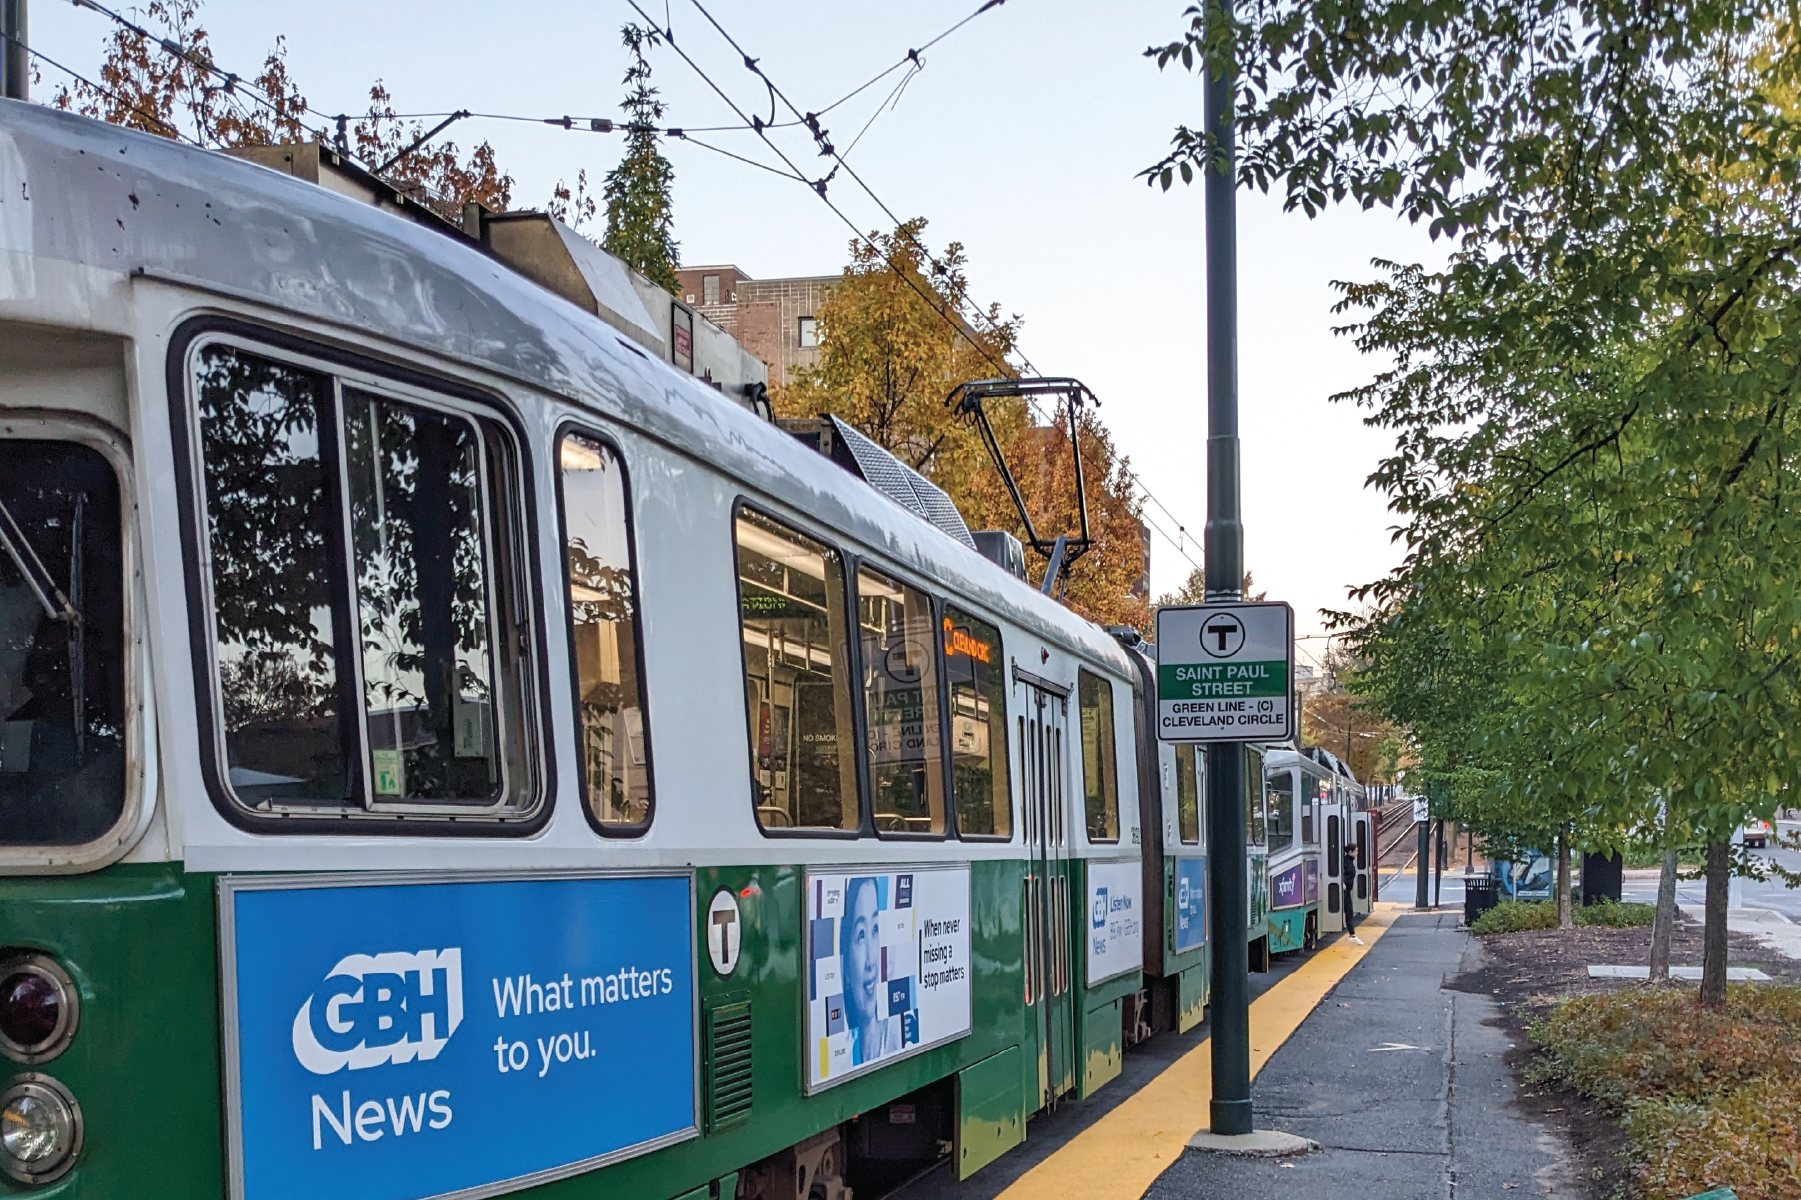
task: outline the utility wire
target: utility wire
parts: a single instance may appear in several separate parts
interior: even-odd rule
[[[911,68],[909,76],[918,74],[925,66],[921,55],[972,21],[990,8],[999,6],[1005,0],[989,0],[980,7],[918,47],[910,49],[896,61],[819,111],[815,116],[824,116],[902,68]],[[471,113],[472,118],[552,124],[589,124],[599,120],[608,127],[603,132],[612,132],[612,123],[604,118],[576,117],[545,118],[493,113]],[[804,120],[783,121],[686,128],[685,133],[738,132],[790,128],[804,125]],[[392,114],[395,119],[440,119],[454,115],[450,110],[442,111]],[[667,12],[662,32],[673,43],[672,25]],[[905,85],[905,80],[883,104],[888,105]],[[660,134],[670,131],[657,129]],[[70,0],[79,4],[83,0]]]
[[[663,30],[669,45],[742,120],[750,121],[796,179],[809,183],[824,202],[851,230],[856,238],[883,258],[884,262],[948,322],[954,325],[939,298],[928,298],[912,277],[877,246],[832,201],[825,190],[837,169],[842,168],[900,229],[902,224],[891,209],[839,154],[817,122],[818,114],[802,113],[761,69],[758,60],[751,57],[699,0],[689,1],[740,56],[746,68],[764,82],[774,96],[811,131],[824,156],[830,155],[838,165],[824,178],[810,182],[794,163],[765,133],[772,125],[749,117],[671,36],[668,29]],[[1186,550],[1186,525],[1147,487],[1139,474],[1124,466],[1120,468],[1130,481],[1175,524],[1182,538],[1172,537],[1141,512],[1140,517],[1195,568],[1202,566]],[[991,0],[927,45],[933,44],[1004,0]],[[945,269],[923,244],[909,234],[908,239],[937,274]],[[978,340],[972,343],[996,369],[1005,374],[1011,369]],[[1029,374],[1042,376],[1040,371],[1021,350],[1013,350]],[[1056,424],[1032,397],[1027,397],[1028,406],[1050,425]],[[974,315],[998,332],[998,322],[977,308],[973,308]],[[654,19],[634,0],[627,1],[645,21],[655,25]],[[956,297],[960,318],[963,313],[966,292],[960,289]],[[907,62],[917,53],[910,52]]]
[[[789,112],[810,130],[823,158],[829,155],[837,165],[835,169],[843,169],[882,211],[895,228],[900,229],[902,221],[845,160],[832,143],[828,133],[819,123],[817,113],[803,113],[761,68],[759,59],[752,58],[699,0],[689,0],[724,40],[739,54],[746,69],[758,77]],[[942,274],[945,268],[926,247],[908,233],[907,238],[917,252],[932,265],[935,274]],[[999,6],[1005,0],[988,0],[980,8],[928,45],[934,44],[957,28],[992,8]],[[998,331],[998,323],[974,307],[976,317]],[[1023,353],[1016,350],[1022,362],[1033,375],[1041,374]],[[960,292],[957,297],[960,313],[967,296]],[[910,51],[906,61],[916,60],[918,51]]]
[[[901,91],[925,65],[920,55],[1005,0],[987,0],[977,9],[817,113],[802,113],[698,0],[690,1],[796,119],[787,122],[765,121],[745,113],[675,41],[666,17],[664,32],[670,45],[742,121],[740,125],[699,127],[652,127],[656,133],[690,142],[706,150],[780,176],[807,183],[860,241],[882,257],[887,266],[958,332],[963,332],[965,308],[997,333],[1000,324],[969,301],[964,288],[954,295],[959,321],[952,321],[941,296],[927,294],[910,275],[886,254],[827,196],[826,189],[838,169],[843,169],[900,230],[902,223],[893,211],[844,159],[884,109],[895,103]],[[77,7],[90,9],[192,66],[224,81],[223,91],[234,99],[239,88],[278,116],[284,113],[276,99],[209,59],[199,57],[174,40],[158,36],[96,0],[70,0]],[[817,118],[840,106],[904,66],[911,68],[842,154],[835,150]],[[604,118],[542,118],[460,110],[440,113],[393,114],[391,120],[443,117],[444,122],[383,165],[376,174],[413,151],[454,120],[472,118],[557,125],[569,131],[585,126],[587,132],[633,131],[645,127]],[[826,177],[812,181],[768,138],[768,130],[805,126],[837,165]],[[748,129],[757,132],[788,168],[787,172],[689,136],[697,132],[734,132]],[[1141,513],[1141,518],[1195,567],[1201,566],[1186,550],[1187,527],[1127,466],[1121,472],[1176,525],[1180,537],[1173,537]],[[28,46],[27,51],[93,90],[122,104],[182,140],[189,140],[166,121]],[[911,234],[904,236],[939,275],[945,266]],[[1003,375],[1012,369],[979,341],[971,343]],[[323,120],[341,122],[344,118],[323,113],[302,99],[301,109]],[[1012,351],[1029,374],[1042,375],[1027,355],[1016,347]],[[1029,396],[1029,408],[1049,425],[1057,422]],[[657,23],[635,0],[627,2],[652,27]],[[299,123],[317,138],[328,138],[328,132]]]
[[[767,123],[758,122],[758,130],[764,141],[788,169],[791,178],[809,185],[833,213],[849,228],[856,239],[872,249],[898,277],[917,293],[924,302],[955,328],[956,324],[945,309],[942,297],[928,296],[908,271],[901,267],[865,234],[856,223],[837,206],[825,192],[831,175],[815,180],[809,180],[788,155],[767,136]],[[750,123],[751,119],[739,106],[686,52],[680,45],[670,40],[669,45],[732,110],[742,120]],[[1013,369],[1002,359],[997,357],[980,340],[971,343],[996,369],[1004,373]],[[655,23],[636,0],[626,1],[647,22]]]
[[[457,110],[472,118],[500,121],[554,125],[578,132],[608,133],[641,130],[680,137],[687,133],[710,133],[752,131],[756,127],[750,124],[739,124],[698,127],[662,127],[601,117],[561,115],[549,117]],[[389,119],[404,120],[446,118],[457,114],[451,111],[385,114]],[[800,122],[789,122],[779,125],[765,125],[765,128],[782,128],[794,126]]]
[[[761,68],[758,59],[753,59],[707,9],[701,0],[689,0],[722,37],[741,57],[746,68],[766,83],[772,93],[796,117],[810,129],[823,155],[829,155],[879,207],[898,230],[903,224],[894,212],[844,159],[849,149],[841,153],[836,150],[825,131],[818,125],[817,114],[802,112]],[[1155,504],[1177,527],[1182,539],[1173,538],[1159,529],[1160,534],[1193,566],[1199,569],[1200,565],[1187,551],[1185,544],[1187,531],[1184,523],[1158,498],[1146,486],[1141,476],[1126,467],[1123,472],[1151,503]],[[931,42],[928,47],[988,10],[1001,4],[1005,0],[989,0],[973,13]],[[935,273],[942,273],[943,267],[924,245],[908,233],[908,239],[922,256],[932,264]],[[1025,353],[1015,348],[1014,352],[1031,375],[1042,375]],[[975,316],[998,332],[998,323],[979,308],[971,306]],[[1028,398],[1031,408],[1050,424],[1050,415],[1041,410],[1034,399]],[[958,297],[960,314],[967,296],[960,292]],[[908,61],[917,58],[917,52],[909,52]],[[683,57],[693,65],[684,52]],[[864,135],[860,131],[857,141]],[[1154,523],[1146,521],[1155,529]],[[867,123],[862,132],[867,132]]]
[[[96,92],[128,108],[139,116],[165,130],[172,138],[195,145],[199,144],[186,136],[183,132],[160,117],[140,107],[121,94],[93,81],[11,35],[0,35],[6,40],[22,47],[32,57],[39,60]]]
[[[225,70],[209,59],[198,57],[173,39],[159,36],[95,0],[69,0],[75,7],[88,9],[105,16],[124,29],[159,46],[165,52],[186,62],[194,67],[224,80],[224,92],[232,96],[240,88],[279,117],[285,115],[278,101],[247,81],[239,74]],[[319,112],[302,99],[300,103],[303,110],[328,121],[339,119]],[[325,130],[307,128],[303,123],[296,122],[317,136],[325,137]]]

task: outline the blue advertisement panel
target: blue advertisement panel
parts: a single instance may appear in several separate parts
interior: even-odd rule
[[[1175,862],[1175,950],[1179,953],[1195,949],[1205,944],[1207,933],[1205,905],[1206,889],[1205,873],[1206,861],[1200,858],[1178,858]]]
[[[1527,851],[1523,860],[1498,862],[1493,865],[1493,872],[1498,877],[1503,898],[1509,900],[1549,900],[1555,896],[1554,863],[1548,856],[1537,851]]]
[[[568,1174],[690,1135],[695,1130],[695,1017],[690,880],[682,876],[321,886],[319,881],[222,880],[228,1029],[234,1038],[234,1192],[245,1200],[411,1200],[455,1194],[489,1195]]]

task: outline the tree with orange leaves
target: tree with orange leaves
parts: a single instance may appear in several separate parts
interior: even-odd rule
[[[240,82],[216,62],[207,30],[199,23],[200,0],[151,0],[143,12],[143,26],[118,28],[109,36],[97,87],[78,79],[56,90],[51,104],[132,129],[219,149],[325,140],[325,131],[308,124],[309,104],[288,70],[285,46],[280,38],[255,76]],[[453,141],[435,141],[410,152],[383,172],[388,181],[422,200],[448,219],[460,220],[463,204],[473,200],[498,211],[508,208],[514,180],[499,168],[494,148],[484,140],[465,156]],[[379,81],[370,87],[368,113],[345,124],[345,139],[352,154],[366,164],[380,166],[418,139],[423,127],[396,116],[388,89]]]
[[[927,221],[915,217],[890,232],[852,241],[850,264],[816,311],[822,358],[771,396],[776,413],[783,417],[839,416],[945,490],[973,528],[1001,528],[1023,536],[1017,512],[976,429],[944,404],[957,384],[1017,374],[1006,358],[1015,346],[1021,321],[992,304],[974,323],[961,316],[968,290],[964,249],[956,242],[934,257],[921,240]],[[1086,410],[1079,425],[1094,547],[1069,571],[1061,597],[1075,610],[1100,623],[1145,625],[1149,612],[1140,582],[1146,572],[1140,508],[1125,465],[1093,410]],[[985,404],[996,438],[1011,466],[1036,529],[1044,537],[1079,534],[1074,468],[1067,423],[1041,423],[1021,399],[995,399]]]

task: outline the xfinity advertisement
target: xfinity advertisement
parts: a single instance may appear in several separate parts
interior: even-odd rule
[[[574,1173],[690,1134],[695,1128],[694,994],[690,881],[685,876],[317,887],[223,881],[229,1026],[235,1027],[234,1193],[246,1200],[418,1200],[481,1188],[497,1191]]]

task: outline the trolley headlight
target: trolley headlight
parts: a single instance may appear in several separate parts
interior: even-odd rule
[[[0,1052],[27,1065],[44,1062],[61,1053],[75,1033],[79,1014],[77,990],[72,979],[51,957],[33,953],[13,957],[0,964]]]
[[[0,1096],[0,1169],[14,1179],[27,1184],[47,1183],[63,1175],[72,1165],[82,1142],[82,1122],[79,1106],[66,1088],[49,1076],[34,1073],[16,1077]]]

